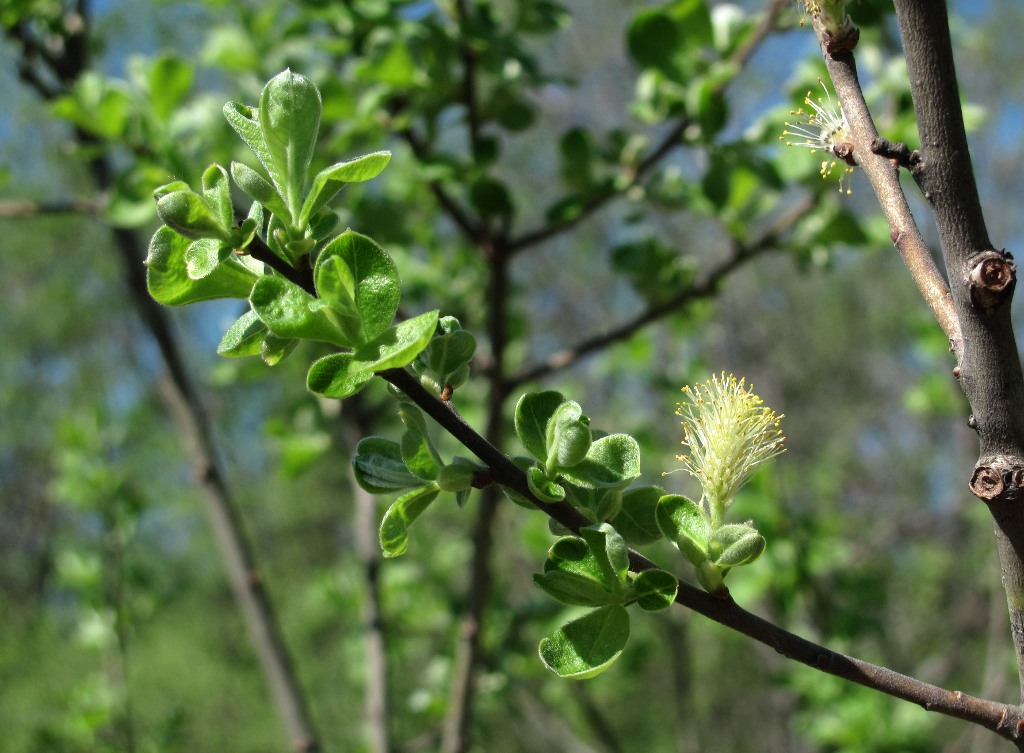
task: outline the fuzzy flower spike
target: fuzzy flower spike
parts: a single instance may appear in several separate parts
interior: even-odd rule
[[[704,494],[700,504],[713,529],[721,525],[724,512],[758,465],[784,452],[782,431],[778,428],[781,417],[765,406],[762,401],[745,382],[723,372],[720,377],[715,377],[694,388],[688,386],[682,389],[689,401],[678,404],[676,413],[683,418],[684,443],[689,447],[689,454],[677,456],[684,468],[702,484]]]
[[[838,167],[839,191],[848,195],[852,193],[848,180],[856,163],[853,157],[853,146],[849,139],[850,127],[842,108],[833,100],[824,82],[818,79],[827,98],[812,99],[810,91],[805,97],[804,103],[810,110],[801,107],[789,113],[795,117],[795,122],[785,122],[786,129],[780,138],[788,145],[809,148],[813,152],[821,150],[832,156],[821,163],[820,174],[824,180],[833,175]],[[846,164],[840,168],[839,160]]]

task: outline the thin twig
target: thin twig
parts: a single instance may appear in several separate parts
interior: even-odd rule
[[[921,294],[931,310],[935,318],[957,352],[962,338],[960,327],[948,286],[938,269],[916,223],[899,180],[899,171],[896,161],[875,152],[873,147],[881,142],[861,89],[854,58],[851,52],[846,51],[833,55],[825,55],[826,63],[844,113],[850,126],[854,157],[867,175],[891,230],[891,237]],[[820,22],[816,20],[815,27],[821,40],[824,31]]]
[[[42,201],[20,200],[0,200],[0,218],[11,219],[29,218],[45,216],[77,214],[91,216],[101,214],[106,200],[102,197],[93,199],[82,198]]]
[[[626,194],[633,188],[670,153],[683,142],[684,133],[694,124],[693,118],[683,117],[674,124],[649,153],[634,166],[628,169],[628,179],[611,189],[602,190],[589,198],[571,218],[560,220],[526,232],[509,242],[509,252],[515,254],[542,243],[571,229],[587,219],[612,200]],[[738,70],[744,67],[763,40],[777,28],[778,17],[787,4],[789,0],[771,0],[768,4],[761,22],[746,41],[730,57],[729,62]],[[728,88],[732,78],[716,86],[713,94],[720,95]]]
[[[730,598],[717,597],[680,580],[675,602],[770,647],[787,658],[798,661],[822,672],[848,680],[897,698],[921,705],[924,709],[978,724],[1016,743],[1024,733],[1024,711],[1021,707],[977,698],[960,692],[947,690],[835,651],[805,639],[743,609]],[[457,440],[489,466],[496,483],[509,488],[533,502],[540,510],[575,533],[591,523],[567,502],[543,503],[531,494],[523,471],[419,384],[413,376],[401,369],[390,369],[377,374],[399,389]],[[639,552],[629,550],[630,571],[639,572],[658,567]]]
[[[818,195],[812,195],[776,220],[761,237],[749,244],[742,244],[734,240],[731,254],[725,259],[707,270],[702,277],[667,300],[651,305],[633,318],[606,332],[586,338],[570,348],[564,349],[550,356],[542,363],[524,369],[507,379],[507,386],[511,390],[524,383],[531,382],[571,366],[584,357],[627,339],[647,325],[679,311],[691,303],[714,296],[722,280],[753,259],[772,250],[779,237],[817,204]]]

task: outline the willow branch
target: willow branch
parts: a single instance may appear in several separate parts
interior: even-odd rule
[[[757,239],[751,243],[744,244],[734,239],[732,251],[728,257],[710,268],[696,281],[667,300],[652,305],[631,319],[606,332],[586,338],[570,348],[564,349],[553,354],[544,362],[525,369],[507,380],[508,389],[514,389],[521,384],[533,381],[569,367],[585,357],[629,338],[649,324],[677,312],[696,301],[712,297],[716,294],[722,281],[748,262],[774,249],[781,235],[816,206],[819,197],[811,196],[780,217]]]
[[[691,118],[683,117],[676,122],[645,157],[626,171],[626,180],[612,188],[600,191],[588,199],[574,216],[527,231],[509,242],[509,251],[514,254],[547,241],[575,227],[593,215],[609,202],[626,194],[635,187],[658,165],[683,142],[684,133],[695,123]],[[789,4],[789,0],[769,0],[760,23],[747,40],[733,54],[728,61],[736,70],[742,69],[764,40],[776,29],[780,13]],[[725,92],[732,80],[732,78],[716,86],[714,93],[719,96]]]
[[[993,517],[1021,689],[1024,699],[1024,517],[1019,500],[1024,497],[1024,377],[1012,324],[1011,306],[1017,268],[1010,255],[993,249],[986,228],[966,138],[948,24],[946,4],[940,0],[897,0],[895,4],[921,140],[920,158],[912,173],[934,210],[954,303],[964,339],[955,371],[973,411],[971,424],[980,437],[979,457],[970,480],[971,492],[986,502]]]
[[[943,331],[957,351],[962,338],[959,324],[948,285],[938,269],[916,223],[899,180],[899,168],[895,159],[876,153],[876,148],[882,143],[863,95],[853,54],[849,50],[825,55],[826,64],[844,113],[849,123],[854,157],[869,179],[890,228],[892,239],[920,292]],[[822,37],[826,33],[819,21],[815,21],[815,27],[824,49],[826,45]]]
[[[819,671],[851,681],[894,697],[920,705],[927,710],[975,723],[1015,742],[1020,741],[1024,730],[1024,712],[1021,707],[981,699],[956,691],[951,691],[835,651],[805,639],[743,609],[729,597],[719,598],[680,580],[676,599],[677,603],[772,648],[782,655]],[[533,502],[543,512],[573,532],[591,523],[567,502],[543,503],[531,494],[524,472],[515,466],[512,461],[476,432],[447,405],[429,393],[413,376],[401,369],[390,369],[378,374],[405,394],[444,429],[488,466],[496,483],[509,488]],[[637,551],[629,550],[630,571],[637,572],[658,567]]]

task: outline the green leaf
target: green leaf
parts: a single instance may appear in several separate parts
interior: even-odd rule
[[[204,199],[189,189],[173,191],[162,196],[157,200],[157,214],[164,223],[184,237],[194,240],[212,238],[227,242],[232,240],[231,230],[220,222]]]
[[[359,347],[355,352],[353,363],[365,370],[380,371],[387,369],[404,367],[413,361],[418,354],[427,346],[434,331],[439,313],[437,309],[404,321],[386,330],[373,340]]]
[[[665,494],[664,490],[655,486],[630,488],[623,493],[620,511],[610,522],[630,546],[644,546],[662,538],[663,534],[658,526],[656,515],[659,498]]]
[[[750,564],[760,557],[765,548],[766,544],[764,537],[749,524],[731,524],[720,526],[711,536],[708,548],[708,556],[718,567],[725,568]]]
[[[351,306],[350,301],[354,300],[355,307],[362,320],[363,334],[368,341],[384,333],[397,313],[400,296],[399,277],[397,268],[390,256],[370,238],[349,230],[337,237],[325,247],[318,257],[314,275],[318,285],[318,292],[329,302],[344,311]],[[322,267],[332,258],[336,258],[347,267],[343,280],[329,275]],[[324,290],[319,287],[321,282],[325,283]],[[339,274],[337,267],[332,274]],[[344,283],[340,289],[338,283]],[[341,297],[334,298],[335,293]]]
[[[287,69],[269,81],[260,95],[259,121],[273,169],[268,170],[283,196],[292,218],[299,217],[306,174],[311,162],[318,134],[321,111],[321,98],[318,89],[308,78]]]
[[[260,354],[264,338],[268,332],[266,326],[260,321],[255,312],[250,310],[233,323],[225,333],[217,349],[218,354],[225,357],[245,357]]]
[[[622,599],[621,594],[613,593],[599,581],[572,573],[559,570],[552,570],[540,575],[534,575],[534,582],[549,595],[561,603],[570,606],[586,606],[593,607],[621,603]]]
[[[406,427],[401,443],[402,458],[406,466],[413,474],[427,481],[433,481],[437,479],[442,465],[441,459],[432,444],[427,434],[426,424],[419,410],[407,404],[402,404],[399,409],[399,415]]]
[[[674,73],[673,57],[680,44],[680,33],[674,21],[666,14],[660,10],[645,10],[636,16],[628,29],[627,38],[627,48],[630,56],[640,68],[654,67],[669,73]]]
[[[557,409],[565,400],[562,394],[554,391],[546,391],[537,393],[529,393],[522,396],[516,407],[514,421],[515,431],[521,442],[528,452],[543,463],[547,461],[547,425]]]
[[[424,482],[408,470],[402,458],[401,448],[397,442],[380,437],[366,437],[357,444],[355,456],[352,461],[356,480],[363,489],[372,494],[387,494],[398,490],[421,487]]]
[[[189,277],[196,280],[204,278],[213,272],[221,262],[226,260],[232,256],[232,246],[214,238],[204,238],[190,242],[185,252],[186,270]]]
[[[565,499],[565,491],[563,487],[554,480],[548,477],[542,469],[536,466],[527,469],[527,480],[530,491],[540,500],[544,502],[556,502]]]
[[[639,445],[631,436],[623,434],[613,434],[601,438],[593,442],[585,459],[570,468],[562,468],[561,473],[571,481],[586,488],[625,487],[640,475]]]
[[[353,367],[353,353],[338,353],[323,357],[312,364],[307,374],[307,388],[310,392],[327,398],[342,399],[357,393],[374,377],[374,371]]]
[[[470,190],[470,201],[474,208],[483,216],[501,216],[506,217],[512,214],[513,210],[512,198],[504,183],[486,176],[482,176],[472,183]]]
[[[292,339],[280,338],[268,333],[263,339],[260,350],[260,354],[263,361],[269,366],[273,366],[282,361],[295,350],[300,340]]]
[[[256,171],[241,162],[231,162],[231,175],[237,185],[251,198],[265,207],[285,224],[291,224],[292,218],[282,198],[275,187]]]
[[[638,606],[647,611],[655,611],[667,608],[674,602],[678,587],[678,582],[675,576],[668,572],[658,569],[650,569],[637,574],[632,583]]]
[[[250,148],[271,177],[271,181],[276,185],[279,192],[284,192],[275,171],[272,155],[265,141],[262,128],[259,122],[257,112],[249,106],[229,101],[223,108],[224,117],[236,132]],[[234,175],[234,163],[232,171]]]
[[[561,172],[563,179],[568,186],[576,190],[584,190],[590,188],[594,182],[593,168],[594,148],[593,138],[589,131],[581,127],[576,127],[567,131],[562,137],[559,144],[559,149],[562,161]]]
[[[410,363],[428,342],[437,320],[438,312],[433,311],[403,322],[385,332],[375,340],[361,347],[353,353],[341,353],[328,355],[313,363],[307,375],[307,387],[313,393],[332,398],[344,398],[358,391],[372,378],[375,372],[393,368],[400,368]]]
[[[214,163],[209,166],[202,176],[202,183],[203,199],[221,226],[229,230],[234,226],[233,206],[230,194],[230,182],[227,171],[219,164]]]
[[[190,241],[165,225],[156,231],[151,240],[146,261],[147,273],[147,287],[151,296],[163,305],[178,306],[206,300],[225,298],[248,298],[258,276],[237,261],[231,260],[219,266],[207,276],[198,280],[190,278],[187,273],[185,255]]]
[[[311,218],[323,207],[348,183],[370,180],[381,173],[390,160],[391,151],[379,151],[345,162],[335,164],[323,170],[316,175],[302,206],[298,221],[299,227],[305,227]]]
[[[355,298],[355,281],[352,276],[352,271],[344,261],[336,255],[317,265],[315,275],[315,284],[320,297],[313,306],[315,311],[321,308],[330,308],[339,327],[349,342],[355,345],[363,342],[367,339],[363,330],[363,321],[360,315]]]
[[[397,499],[386,512],[381,524],[379,533],[380,543],[385,557],[390,558],[400,556],[406,552],[408,545],[408,528],[415,520],[436,498],[440,491],[436,484],[431,483],[408,492]]]
[[[534,577],[535,582],[552,596],[563,603],[576,606],[594,606],[622,602],[623,590],[616,577],[612,577],[610,587],[606,580],[606,574],[587,541],[577,536],[564,536],[553,544],[544,563],[544,574]]]
[[[271,332],[278,337],[293,339],[308,339],[328,342],[344,347],[352,345],[335,321],[330,318],[324,309],[315,306],[316,299],[293,283],[280,277],[268,275],[260,278],[252,289],[250,300],[253,309]]]
[[[609,523],[602,523],[595,526],[588,526],[580,530],[581,535],[588,545],[601,570],[604,583],[614,592],[621,592],[622,586],[626,581],[629,566],[628,549],[623,539]]]
[[[586,577],[598,582],[603,582],[604,574],[601,567],[586,541],[578,536],[563,536],[556,541],[549,550],[544,566],[544,572],[556,570],[573,573],[582,577]]]
[[[569,484],[567,488],[567,500],[581,511],[593,522],[604,522],[609,521],[619,513],[624,493],[619,489],[613,488],[589,489]]]
[[[442,491],[451,492],[458,492],[470,489],[477,478],[480,474],[490,470],[487,466],[465,457],[455,456],[450,464],[441,467],[437,480]]]
[[[469,331],[459,328],[445,334],[436,334],[432,339],[428,348],[423,352],[427,366],[438,375],[450,374],[458,370],[472,359],[476,349],[476,339]]]
[[[699,507],[695,502],[681,495],[666,495],[658,500],[656,516],[658,525],[665,536],[677,546],[686,558],[695,566],[699,566],[709,560],[708,550],[711,533],[710,526]]]
[[[549,636],[541,640],[539,650],[540,658],[548,669],[561,677],[571,679],[587,679],[603,672],[618,658],[627,643],[629,635],[629,615],[622,606],[613,604],[599,608],[566,624]]]
[[[556,410],[549,421],[546,430],[546,453],[548,458],[547,467],[548,473],[553,473],[559,469],[574,466],[584,459],[592,444],[591,433],[588,420],[582,416],[582,408],[573,401],[564,401]]]
[[[150,103],[158,120],[167,121],[175,110],[183,101],[191,88],[194,78],[194,70],[190,64],[175,56],[164,54],[155,59],[149,69],[147,77]]]
[[[504,485],[499,485],[499,487],[507,499],[517,505],[528,510],[535,511],[538,509],[536,504],[531,500],[518,492]],[[515,456],[510,458],[515,466],[525,473],[529,473],[530,469],[536,466],[533,459],[525,456]]]

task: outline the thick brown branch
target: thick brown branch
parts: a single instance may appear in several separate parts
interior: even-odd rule
[[[1019,505],[1024,487],[1024,380],[1011,320],[1011,302],[1016,268],[1008,254],[993,249],[986,229],[971,163],[961,109],[945,3],[937,0],[895,0],[897,18],[903,42],[921,142],[920,159],[912,173],[934,209],[953,299],[964,340],[956,371],[973,412],[971,424],[978,431],[980,455],[971,480],[971,490],[988,503],[993,516],[1016,653],[1021,692],[1024,699],[1024,512]]]
[[[828,649],[798,636],[741,608],[730,598],[721,599],[680,580],[675,602],[772,648],[783,655],[818,670],[919,705],[928,710],[976,723],[1010,740],[1018,741],[1024,732],[1024,716],[1020,707],[976,698],[957,691],[950,691]],[[425,390],[414,377],[399,368],[380,372],[380,376],[403,392],[456,439],[489,466],[496,482],[513,490],[534,502],[541,511],[574,532],[590,523],[568,503],[542,503],[530,493],[524,473],[445,405]],[[657,567],[652,561],[631,549],[629,555],[631,571],[637,572]]]

